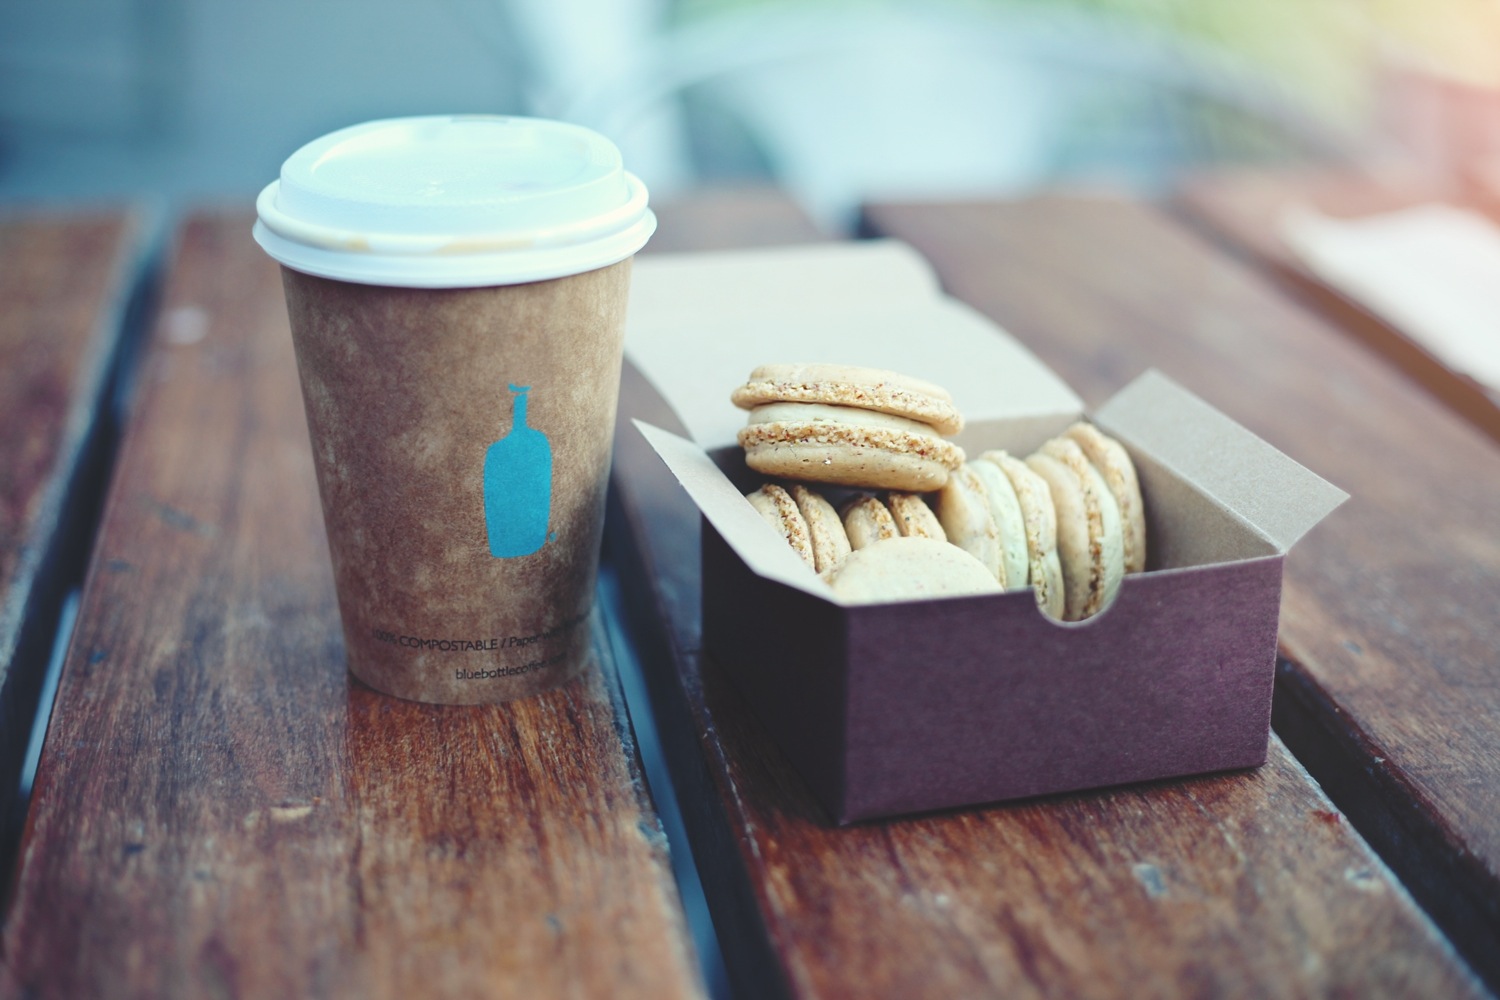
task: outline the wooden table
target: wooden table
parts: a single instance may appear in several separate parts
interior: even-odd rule
[[[1433,203],[1452,203],[1500,219],[1500,196],[1476,189],[1457,192],[1413,177],[1373,175],[1345,169],[1280,171],[1224,170],[1191,176],[1181,186],[1174,200],[1178,214],[1218,243],[1274,276],[1291,295],[1329,318],[1339,328],[1381,354],[1459,414],[1500,442],[1500,392],[1448,367],[1444,360],[1368,307],[1320,279],[1280,237],[1278,225],[1285,209],[1302,205],[1336,218],[1356,218]]]
[[[710,901],[721,928],[732,979],[752,984],[750,995],[1462,995],[1475,988],[1451,948],[1456,945],[1495,982],[1500,858],[1500,695],[1490,678],[1500,647],[1493,610],[1500,593],[1500,456],[1476,430],[1434,403],[1410,379],[1290,303],[1268,283],[1153,209],[1119,201],[1045,197],[1016,203],[872,206],[865,230],[910,241],[935,264],[947,290],[993,316],[1092,401],[1102,400],[1148,365],[1160,368],[1355,496],[1297,548],[1288,563],[1275,739],[1270,764],[1256,772],[831,830],[722,674],[700,655],[697,538],[683,527],[695,514],[631,431],[617,437],[617,553],[642,585],[632,591],[662,720]],[[661,212],[676,249],[736,244],[708,204]],[[622,411],[672,427],[675,421],[643,379],[627,371]],[[772,236],[766,208],[757,235],[768,242],[819,238],[795,216]],[[1347,807],[1332,803],[1303,762],[1312,762]],[[1439,931],[1409,892],[1444,922]]]
[[[145,285],[142,281],[154,228],[148,217],[116,212],[97,212],[45,218],[12,213],[0,217],[0,471],[0,858],[12,858],[25,808],[17,794],[63,597],[81,578],[118,423],[116,411]]]
[[[594,668],[560,690],[513,707],[445,708],[386,698],[348,678],[278,269],[251,240],[249,215],[191,217],[176,237],[135,405],[108,497],[34,792],[4,930],[0,996],[699,996],[703,991],[658,819],[645,789],[607,643],[597,629]]]
[[[1500,568],[1500,458],[1491,442],[1387,362],[1291,303],[1268,281],[1153,209],[1120,201],[1043,198],[1013,203],[872,206],[865,226],[910,241],[934,262],[949,291],[995,317],[1094,402],[1149,365],[1161,368],[1355,496],[1296,549],[1288,563],[1272,760],[1259,770],[832,829],[720,672],[699,654],[697,514],[627,423],[618,431],[608,547],[623,582],[647,699],[624,709],[613,646],[599,629],[594,670],[558,692],[508,708],[435,708],[380,697],[347,677],[279,284],[241,214],[192,216],[178,230],[59,688],[0,938],[0,996],[695,996],[706,992],[668,855],[695,859],[736,996],[1481,996],[1500,980],[1500,688],[1495,686]],[[796,242],[822,238],[782,197],[758,192],[665,205],[653,251]],[[632,718],[648,711],[659,736],[687,835],[668,844],[632,736]],[[674,423],[645,382],[626,370],[621,413]],[[42,314],[108,312],[60,289],[56,273],[35,279],[56,297]],[[46,220],[22,237],[27,257],[62,230]]]

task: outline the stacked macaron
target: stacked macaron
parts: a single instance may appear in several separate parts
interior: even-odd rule
[[[951,472],[965,461],[962,449],[944,438],[962,430],[963,420],[947,391],[926,381],[883,370],[830,364],[786,364],[761,366],[730,396],[735,405],[750,411],[748,425],[737,435],[750,467],[767,475],[831,484],[925,492],[941,487]]]
[[[1053,618],[1076,622],[1098,613],[1114,598],[1124,574],[1145,569],[1144,510],[1135,470],[1125,449],[1090,424],[1078,423],[1022,461],[1003,451],[987,451],[972,462],[941,435],[956,433],[963,424],[948,392],[927,382],[876,369],[807,364],[762,366],[731,396],[736,405],[751,410],[750,423],[738,436],[750,468],[779,478],[829,484],[845,496],[838,506],[802,482],[767,484],[748,496],[753,507],[845,601],[858,602],[1032,588],[1038,605]]]

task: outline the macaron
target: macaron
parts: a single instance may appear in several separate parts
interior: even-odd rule
[[[1028,562],[1027,578],[1033,590],[1038,606],[1051,618],[1062,620],[1065,613],[1065,598],[1062,568],[1057,549],[1057,518],[1048,483],[1023,462],[1002,450],[992,450],[980,455],[981,463],[992,463],[1004,473],[1013,488],[1022,513]]]
[[[807,523],[796,502],[787,490],[777,484],[766,484],[745,497],[762,517],[792,548],[810,567],[816,568],[811,535]]]
[[[897,537],[877,541],[855,550],[831,576],[830,583],[835,593],[843,602],[851,604],[893,602],[927,598],[1000,592],[1001,588],[987,567],[961,549],[937,539],[914,537]]]
[[[921,496],[916,494],[891,492],[886,496],[885,501],[900,535],[904,537],[925,537],[947,542],[946,534],[936,515]]]
[[[851,552],[850,543],[838,513],[829,501],[817,492],[801,484],[794,483],[787,488],[807,526],[814,563],[814,567],[819,574],[826,574],[838,566]]]
[[[847,501],[841,511],[843,524],[852,550],[858,550],[878,540],[902,537],[889,508],[880,499],[869,495],[861,495]]]
[[[940,435],[954,435],[963,429],[963,419],[947,390],[930,382],[888,370],[826,363],[766,364],[753,370],[747,382],[732,392],[731,399],[736,406],[748,410],[772,402],[819,403],[859,408],[908,418],[931,426]]]
[[[1004,590],[1008,584],[998,529],[982,482],[970,465],[965,464],[952,473],[937,495],[937,515],[949,542],[968,553],[985,566]]]
[[[981,483],[998,531],[1003,571],[999,578],[1005,581],[1007,590],[1023,589],[1026,585],[1029,577],[1029,557],[1024,517],[1014,487],[998,464],[991,461],[975,461],[967,464]]]
[[[889,371],[835,365],[768,365],[754,370],[749,381],[730,394],[734,404],[750,410],[747,426],[737,435],[750,467],[766,475],[849,486],[916,492],[936,490],[965,458],[962,449],[941,435],[963,426],[948,394],[939,387]]]
[[[1064,620],[1075,621],[1083,620],[1099,612],[1116,593],[1124,573],[1123,537],[1118,507],[1101,478],[1077,444],[1068,437],[1052,438],[1026,460],[1027,465],[1047,482],[1057,516],[1057,546],[1063,572],[1065,599]]]
[[[1135,467],[1125,447],[1091,424],[1080,422],[1069,427],[1065,435],[1076,442],[1102,477],[1118,506],[1122,523],[1125,567],[1125,573],[1143,572],[1146,565],[1146,530],[1143,500]]]

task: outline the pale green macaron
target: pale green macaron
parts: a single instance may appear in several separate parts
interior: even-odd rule
[[[966,463],[953,471],[948,480],[937,493],[936,509],[938,518],[949,542],[973,556],[993,574],[1002,589],[1008,589],[1007,565],[1004,559],[999,530],[983,483],[971,464]]]
[[[1034,592],[1038,606],[1053,619],[1063,620],[1065,612],[1065,588],[1061,564],[1057,549],[1057,517],[1048,483],[1023,462],[1002,450],[985,452],[980,459],[997,465],[1004,472],[1014,490],[1022,513],[1028,558],[1028,580]]]
[[[1125,568],[1126,573],[1143,572],[1146,565],[1146,530],[1143,500],[1134,464],[1124,446],[1106,435],[1092,424],[1078,422],[1064,433],[1077,443],[1100,474],[1118,506],[1122,522]]]
[[[1029,578],[1029,558],[1024,517],[1014,487],[998,463],[981,456],[980,460],[968,464],[982,483],[988,503],[998,531],[1006,590],[1025,589]]]
[[[1118,505],[1104,481],[1078,445],[1068,437],[1052,438],[1026,460],[1028,466],[1048,483],[1057,517],[1057,546],[1063,572],[1065,599],[1064,620],[1081,621],[1099,612],[1116,594],[1124,574],[1123,533]]]

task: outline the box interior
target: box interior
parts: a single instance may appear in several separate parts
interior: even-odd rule
[[[1085,413],[1082,401],[1032,353],[978,312],[942,295],[928,265],[909,248],[889,240],[866,244],[658,257],[638,263],[626,352],[679,415],[692,441],[641,425],[643,432],[730,546],[757,574],[830,601],[833,594],[742,499],[764,480],[746,467],[735,437],[747,418],[727,397],[758,365],[774,361],[831,361],[890,368],[934,381],[951,392],[967,423],[955,439],[972,458],[993,447],[1024,457]],[[1129,450],[1140,476],[1148,523],[1148,571],[1201,566],[1282,553],[1347,496],[1157,372],[1146,372],[1107,402],[1091,418]],[[824,488],[836,504],[845,491]]]
[[[1219,564],[1285,553],[1291,542],[1341,501],[1345,495],[1318,479],[1312,488],[1295,489],[1302,477],[1313,475],[1294,463],[1271,470],[1243,454],[1233,465],[1236,481],[1247,478],[1277,492],[1301,515],[1295,518],[1263,503],[1253,513],[1260,518],[1276,513],[1271,529],[1243,514],[1223,498],[1233,493],[1203,468],[1205,455],[1213,464],[1235,449],[1238,427],[1204,439],[1203,452],[1161,454],[1149,448],[1155,443],[1151,429],[1143,431],[1149,444],[1142,444],[1119,428],[1132,426],[1128,419],[1106,429],[1118,436],[1136,464],[1147,518],[1148,572]],[[639,424],[643,432],[733,550],[758,574],[838,604],[832,592],[742,498],[758,487],[766,478],[745,465],[742,449],[732,445],[705,452],[692,443],[649,425]],[[1071,422],[1071,416],[1060,419],[987,422],[977,429],[971,455],[994,446],[1023,456]],[[1192,397],[1153,373],[1142,377],[1154,384],[1155,391],[1145,394],[1167,408]],[[856,491],[837,487],[818,487],[834,505]]]
[[[1147,521],[1148,571],[1208,565],[1276,554],[1282,550],[1255,528],[1171,467],[1149,454],[1127,445],[1139,476]],[[1027,423],[1012,429],[996,424],[978,445],[982,447],[996,447],[1023,457],[1068,424],[1048,421],[1044,427]],[[710,462],[741,496],[757,489],[768,478],[745,465],[743,450],[733,445],[706,453]],[[860,489],[813,484],[815,489],[838,508],[846,498],[865,492]],[[770,528],[765,532],[766,544],[786,545]]]

